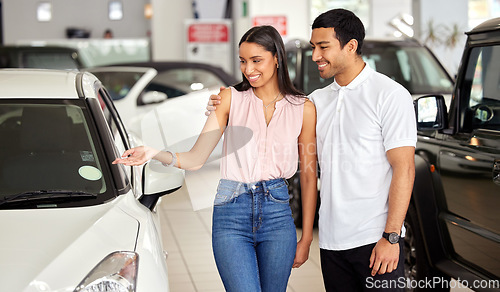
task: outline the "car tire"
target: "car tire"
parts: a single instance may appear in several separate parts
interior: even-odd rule
[[[289,203],[292,212],[292,216],[296,227],[301,229],[302,225],[302,211],[301,190],[299,173],[297,171],[292,177],[288,179],[288,189],[290,198]]]
[[[426,290],[425,287],[419,287],[418,283],[425,283],[425,281],[437,277],[441,278],[443,283],[449,283],[450,277],[436,270],[431,267],[427,257],[420,226],[417,215],[416,209],[414,205],[410,203],[407,213],[405,223],[406,233],[404,239],[404,243],[405,261],[404,265],[406,282],[405,291],[422,291]],[[450,291],[450,288],[433,287],[432,291]]]

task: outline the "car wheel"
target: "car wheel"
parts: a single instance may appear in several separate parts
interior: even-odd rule
[[[440,272],[435,270],[430,265],[425,250],[424,244],[415,206],[410,203],[406,217],[405,223],[406,233],[404,239],[404,243],[405,261],[404,265],[406,281],[405,291],[422,291],[426,289],[419,289],[418,283],[425,283],[426,280],[432,279],[435,277],[439,277],[443,279],[443,283],[450,281],[450,277],[445,275]],[[450,288],[433,287],[433,291],[450,291]]]
[[[294,220],[296,227],[302,227],[302,207],[301,196],[300,179],[298,171],[295,175],[288,179],[288,188],[290,199],[289,204],[292,212],[292,216]]]

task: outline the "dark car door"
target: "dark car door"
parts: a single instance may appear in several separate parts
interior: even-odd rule
[[[437,162],[440,172],[445,195],[448,213],[441,215],[449,231],[451,243],[457,260],[468,262],[494,277],[500,277],[500,120],[500,45],[473,48],[470,53],[462,87],[458,91],[458,133],[451,135],[444,135],[438,156]]]

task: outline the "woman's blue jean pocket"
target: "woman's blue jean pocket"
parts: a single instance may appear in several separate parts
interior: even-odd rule
[[[236,199],[236,192],[234,189],[230,189],[219,186],[217,189],[217,192],[214,201],[214,206],[219,206],[227,204]]]
[[[268,192],[269,197],[273,202],[280,203],[288,204],[290,199],[290,198],[287,185],[284,183],[276,185],[278,186],[268,188]]]

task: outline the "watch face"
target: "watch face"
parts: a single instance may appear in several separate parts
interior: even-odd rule
[[[393,244],[398,243],[399,239],[399,235],[396,233],[390,233],[389,236],[388,241],[389,239],[389,242]]]

